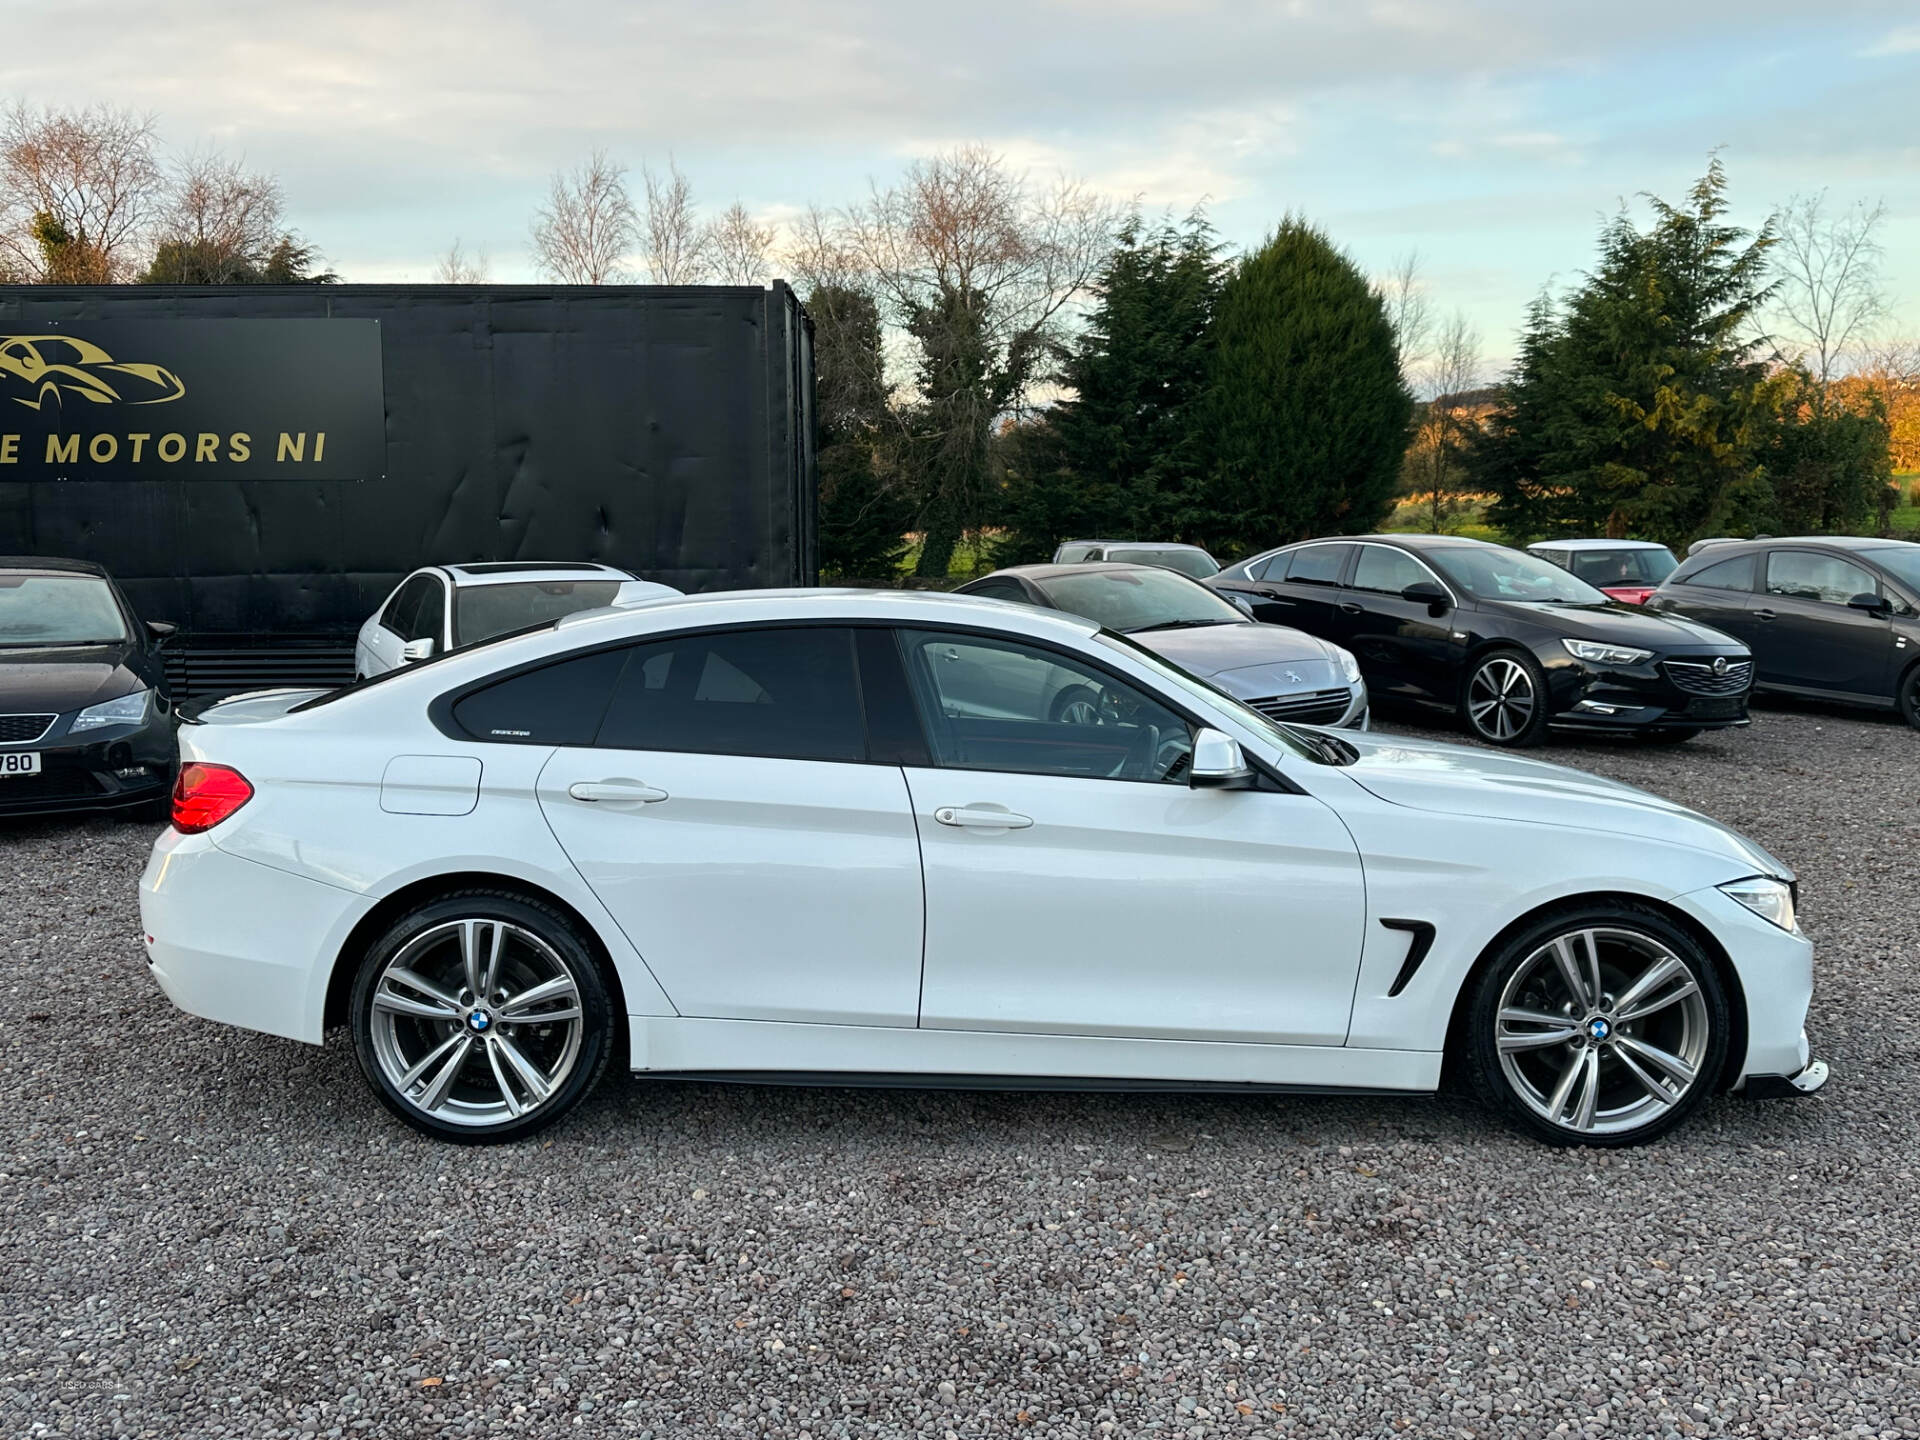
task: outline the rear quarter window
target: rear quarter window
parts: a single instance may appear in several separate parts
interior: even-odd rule
[[[617,679],[630,652],[624,647],[573,657],[516,674],[461,697],[452,708],[453,722],[473,739],[487,742],[556,745],[587,745],[593,743]]]
[[[1673,583],[1697,587],[1752,591],[1756,556],[1749,554],[1706,565],[1687,574],[1675,576]]]

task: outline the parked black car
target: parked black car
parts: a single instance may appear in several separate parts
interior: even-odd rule
[[[1309,541],[1273,550],[1231,566],[1206,584],[1247,597],[1260,619],[1294,626],[1355,652],[1374,701],[1409,700],[1452,708],[1472,734],[1495,745],[1538,744],[1551,725],[1631,733],[1675,743],[1702,731],[1746,724],[1753,661],[1745,644],[1708,626],[1615,603],[1593,586],[1543,559],[1497,545],[1454,537],[1396,535]]]
[[[165,805],[177,765],[172,706],[157,646],[175,627],[162,622],[141,623],[115,583],[100,566],[75,560],[0,557],[0,814]]]
[[[1754,653],[1760,689],[1883,709],[1897,708],[1910,725],[1920,728],[1920,544],[1872,538],[1830,536],[1719,542],[1690,556],[1647,602],[1647,610],[1704,622],[1745,642]]]

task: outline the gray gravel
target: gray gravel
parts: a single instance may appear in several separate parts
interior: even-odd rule
[[[1549,1151],[1511,1135],[1465,1101],[950,1095],[611,1082],[551,1138],[492,1152],[436,1145],[399,1128],[367,1095],[345,1044],[318,1050],[189,1020],[167,1006],[144,975],[132,890],[151,832],[104,819],[0,827],[0,1434],[108,1436],[809,1435],[1887,1435],[1920,1433],[1920,1287],[1914,869],[1920,738],[1891,723],[1768,709],[1751,729],[1669,751],[1587,743],[1542,753],[1661,791],[1730,821],[1801,867],[1804,923],[1822,950],[1812,1030],[1837,1079],[1812,1103],[1718,1101],[1667,1143],[1625,1155]]]

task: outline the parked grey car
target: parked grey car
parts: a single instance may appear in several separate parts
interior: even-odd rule
[[[1180,574],[1155,566],[1107,562],[1021,566],[1000,570],[960,588],[957,593],[1056,609],[1082,616],[1126,636],[1272,718],[1292,723],[1367,728],[1369,699],[1356,659],[1349,651],[1290,627],[1258,622],[1216,592]]]
[[[1097,540],[1075,540],[1062,543],[1057,549],[1053,560],[1056,565],[1108,562],[1160,566],[1197,579],[1203,579],[1218,573],[1221,567],[1212,555],[1199,546],[1170,542],[1144,542]]]

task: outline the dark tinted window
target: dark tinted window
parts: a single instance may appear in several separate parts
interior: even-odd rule
[[[455,643],[466,645],[580,611],[612,604],[622,583],[608,578],[588,581],[543,581],[465,586],[458,589],[455,604]]]
[[[478,740],[521,743],[583,745],[593,743],[614,684],[629,654],[625,649],[612,649],[556,662],[517,675],[467,695],[452,710],[457,725]]]
[[[1281,552],[1250,563],[1247,568],[1248,578],[1255,580],[1284,580],[1287,564],[1291,557],[1290,552]]]
[[[1687,585],[1747,591],[1752,590],[1754,555],[1748,554],[1713,564],[1696,571],[1681,582]]]
[[[1433,577],[1419,562],[1403,552],[1380,545],[1366,545],[1361,547],[1352,585],[1355,589],[1396,595],[1409,586],[1420,583],[1433,583]]]
[[[1289,583],[1336,584],[1353,547],[1349,545],[1311,545],[1292,552],[1285,578]],[[1267,578],[1275,580],[1279,576],[1270,570]]]
[[[632,647],[595,742],[602,747],[842,761],[865,760],[866,744],[854,667],[852,631],[835,627],[728,631],[680,637]]]
[[[411,634],[405,638],[413,639],[427,638],[439,643],[445,633],[446,607],[445,586],[437,580],[427,579],[423,590],[421,603],[413,618]]]
[[[416,575],[405,582],[389,601],[382,615],[382,626],[404,639],[414,638],[414,627],[429,587],[435,583],[430,576]]]
[[[962,593],[972,596],[1025,603],[1031,603],[1024,589],[1017,581],[1009,579],[989,579],[966,587]]]
[[[1657,586],[1673,573],[1677,564],[1670,552],[1664,549],[1595,550],[1574,552],[1568,561],[1555,557],[1557,562],[1568,566],[1574,574],[1599,587],[1624,587]]]

